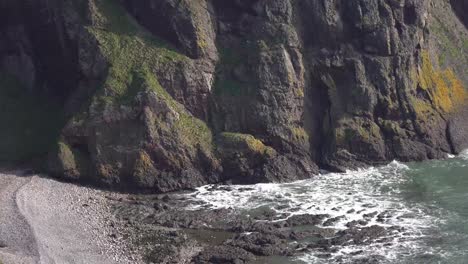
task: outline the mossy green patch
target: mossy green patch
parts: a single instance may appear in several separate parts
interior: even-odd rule
[[[140,152],[135,163],[134,174],[138,176],[145,177],[148,173],[152,173],[155,171],[154,164],[150,156],[144,151],[140,151]]]
[[[69,169],[74,168],[72,169],[76,168],[76,162],[75,162],[73,153],[71,149],[68,145],[63,142],[59,142],[57,147],[59,155],[61,156],[60,159],[62,162],[64,167]]]
[[[49,158],[49,171],[54,174],[64,174],[68,178],[72,179],[76,179],[88,175],[89,161],[87,156],[78,149],[72,148],[66,143],[62,141],[59,141],[56,146],[54,151],[51,153],[55,153],[56,157],[54,158]]]
[[[441,50],[439,56],[439,62],[441,65],[445,65],[449,59],[456,60],[460,58],[465,56],[468,52],[468,39],[463,39],[459,43],[459,36],[455,36],[454,31],[449,29],[446,24],[442,22],[439,18],[434,18],[434,22],[430,24],[430,29],[433,34],[437,37],[437,41],[439,42]]]
[[[307,132],[306,132],[304,128],[300,127],[294,127],[290,128],[291,132],[292,132],[293,140],[297,142],[305,143],[309,142],[309,136]]]
[[[269,156],[274,156],[277,152],[272,148],[263,144],[263,142],[257,139],[253,136],[248,134],[235,133],[229,132],[225,132],[220,135],[224,145],[230,148],[239,149],[246,149],[249,151],[260,154],[265,154]]]
[[[178,133],[181,137],[180,139],[184,141],[187,145],[194,146],[199,146],[207,152],[211,152],[213,150],[212,133],[208,126],[204,122],[188,113],[181,104],[174,100],[162,87],[154,76],[155,75],[149,74],[143,79],[148,89],[156,91],[158,97],[165,101],[179,116],[172,129],[174,129],[174,133]]]
[[[138,92],[152,90],[174,110],[179,114],[179,118],[173,127],[187,144],[194,146],[199,145],[207,151],[212,150],[212,137],[211,132],[204,122],[192,116],[164,90],[154,74],[154,70],[168,64],[177,63],[182,63],[189,58],[182,55],[169,45],[154,37],[136,24],[117,0],[98,0],[97,5],[99,13],[100,27],[89,27],[89,31],[96,36],[100,47],[110,66],[108,74],[103,87],[97,94],[95,99],[104,104],[114,103],[121,104],[131,104]]]
[[[377,124],[372,121],[364,119],[359,118],[355,118],[351,120],[346,120],[340,127],[336,128],[335,133],[336,143],[341,146],[346,146],[351,147],[356,142],[372,142],[381,138],[381,129]]]
[[[15,77],[4,73],[0,73],[0,121],[3,124],[0,130],[0,161],[7,162],[18,162],[23,161],[46,154],[58,137],[61,128],[64,122],[60,106],[47,98],[30,93]]]
[[[181,134],[188,145],[195,146],[199,146],[207,152],[211,152],[213,150],[212,133],[206,124],[202,121],[190,115],[186,114],[181,114],[179,120],[176,122],[175,127],[176,130],[181,132]]]
[[[336,143],[339,145],[345,145],[352,141],[358,134],[356,131],[350,128],[337,128],[335,132]]]
[[[87,28],[97,39],[102,52],[109,64],[109,71],[107,77],[104,82],[104,88],[98,92],[98,99],[105,103],[117,102],[121,104],[129,104],[137,93],[150,87],[157,88],[158,86],[151,86],[143,85],[149,76],[154,76],[153,70],[163,63],[178,62],[188,59],[167,44],[151,35],[143,29],[129,16],[121,5],[117,0],[96,0],[98,10],[97,17],[97,26]]]

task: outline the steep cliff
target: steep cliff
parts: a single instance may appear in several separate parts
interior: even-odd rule
[[[240,183],[295,180],[309,177],[321,168],[339,171],[398,159],[404,161],[440,158],[468,147],[467,102],[468,73],[466,69],[468,42],[464,0],[238,0],[234,1],[210,0],[36,0],[0,0],[0,101],[3,107],[0,120],[5,126],[0,133],[0,159],[4,161],[25,160],[47,153],[48,172],[59,177],[116,186],[134,187],[164,192],[229,180]]]

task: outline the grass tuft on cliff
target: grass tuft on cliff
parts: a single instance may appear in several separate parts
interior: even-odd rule
[[[32,158],[41,156],[47,153],[58,137],[61,128],[63,124],[63,118],[61,114],[60,106],[52,104],[50,99],[36,96],[30,93],[27,89],[18,79],[11,75],[4,73],[0,73],[0,119],[3,123],[0,132],[0,162],[20,162],[29,160]]]
[[[192,146],[199,145],[207,151],[212,151],[212,133],[205,123],[189,114],[183,106],[174,100],[171,96],[160,84],[155,74],[155,70],[170,64],[184,63],[188,58],[178,52],[168,44],[155,37],[138,25],[126,11],[118,0],[96,0],[97,12],[95,16],[95,26],[87,28],[97,39],[102,52],[110,66],[109,71],[102,88],[97,93],[94,99],[101,104],[121,104],[130,105],[139,91],[152,90],[179,114],[179,118],[172,129],[182,133],[184,142]]]
[[[276,155],[276,151],[272,148],[268,146],[264,145],[264,143],[258,139],[251,135],[247,134],[236,133],[230,132],[224,132],[220,134],[220,139],[223,143],[224,147],[236,149],[240,149],[244,148],[244,149],[254,153],[261,154],[261,155],[265,154],[269,156],[273,156]]]
[[[147,76],[154,75],[152,70],[162,63],[184,61],[186,57],[177,52],[167,44],[156,38],[151,35],[143,29],[129,16],[125,10],[117,0],[98,0],[96,3],[98,8],[95,20],[96,26],[89,27],[88,29],[97,39],[102,52],[106,58],[110,66],[107,77],[104,82],[104,86],[98,94],[99,98],[106,102],[130,103],[136,93],[148,87],[140,85]],[[153,88],[161,87],[158,85]]]

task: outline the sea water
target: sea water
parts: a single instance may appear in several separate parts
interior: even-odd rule
[[[346,229],[346,223],[355,220],[363,220],[368,213],[383,213],[390,216],[383,221],[377,221],[375,217],[366,225],[396,226],[405,228],[403,232],[389,234],[390,243],[381,244],[377,242],[362,246],[341,246],[327,259],[318,258],[318,252],[311,252],[287,259],[281,259],[280,263],[344,263],[353,263],[356,259],[365,256],[383,256],[381,263],[443,263],[456,264],[468,263],[468,150],[457,156],[452,156],[444,160],[405,164],[395,161],[383,167],[373,167],[345,173],[324,173],[307,180],[282,184],[259,184],[251,186],[228,186],[231,188],[212,188],[212,186],[204,186],[188,196],[196,201],[189,209],[209,208],[213,209],[228,208],[238,211],[246,215],[253,214],[256,209],[268,207],[277,213],[279,221],[296,214],[327,214],[333,217],[343,217],[331,227],[337,230]],[[351,254],[360,251],[359,255]]]

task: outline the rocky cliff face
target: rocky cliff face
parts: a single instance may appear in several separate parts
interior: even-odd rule
[[[1,160],[22,160],[47,153],[48,172],[59,177],[116,186],[134,187],[164,192],[229,180],[240,183],[295,180],[309,177],[321,168],[339,171],[398,159],[404,161],[440,158],[468,147],[467,104],[468,75],[466,70],[468,42],[464,1],[432,0],[238,0],[234,1],[210,0],[57,0],[53,1],[1,0],[0,19],[0,102],[8,102],[0,114],[2,125],[13,120],[15,129],[2,129],[0,143]],[[26,147],[23,153],[12,159],[12,153],[18,153],[18,146]]]

